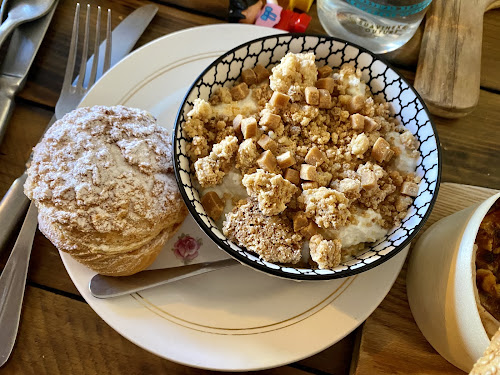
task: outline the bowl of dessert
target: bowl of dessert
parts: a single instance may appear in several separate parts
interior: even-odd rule
[[[500,328],[500,259],[500,192],[480,203],[446,217],[433,224],[419,239],[412,251],[408,265],[407,282],[408,301],[414,318],[420,330],[432,346],[449,362],[466,372],[470,372],[475,362],[481,357],[488,346],[491,339]]]
[[[181,194],[190,212],[200,226],[219,247],[242,263],[272,275],[299,280],[318,280],[344,277],[368,270],[382,263],[405,248],[423,225],[436,199],[440,176],[440,151],[436,132],[424,103],[414,89],[387,63],[365,49],[331,37],[286,34],[264,37],[241,45],[224,54],[205,69],[192,85],[179,109],[173,136],[175,173]]]

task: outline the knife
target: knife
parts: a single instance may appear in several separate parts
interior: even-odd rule
[[[56,0],[48,14],[37,20],[19,26],[14,32],[3,63],[0,69],[0,144],[5,133],[6,127],[12,113],[14,106],[14,96],[23,88],[29,70],[48,28],[57,5]]]
[[[111,66],[127,55],[132,49],[158,10],[157,6],[151,4],[142,7],[134,11],[119,24],[112,32],[113,46],[111,54]],[[11,234],[14,230],[17,224],[24,216],[29,204],[29,199],[23,194],[23,186],[27,177],[26,170],[20,177],[15,180],[3,198],[0,203],[0,253],[2,252]],[[103,64],[104,57],[104,53],[99,53],[99,64]],[[47,128],[54,122],[55,118],[55,117],[48,123]]]
[[[119,277],[107,276],[97,274],[91,280],[89,284],[89,290],[94,297],[103,299],[107,298],[116,297],[133,293],[146,289],[162,285],[194,276],[240,264],[237,260],[230,258],[212,262],[199,263],[162,269],[150,270],[142,271],[130,276],[123,276]]]

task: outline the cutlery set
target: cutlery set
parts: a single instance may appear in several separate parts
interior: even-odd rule
[[[111,10],[107,10],[106,39],[100,44],[101,24],[101,8],[97,8],[97,20],[95,28],[95,38],[93,50],[89,48],[90,36],[90,16],[91,8],[88,4],[85,20],[83,47],[78,77],[74,78],[79,33],[80,11],[80,4],[76,8],[68,59],[62,91],[55,108],[55,114],[49,122],[47,128],[67,113],[76,108],[84,96],[93,85],[106,71],[129,53],[158,10],[155,5],[146,5],[136,10],[126,18],[111,32]],[[23,194],[23,186],[27,176],[24,172],[12,185],[0,203],[0,251],[4,248],[16,226],[25,215],[22,227],[5,267],[0,275],[0,368],[7,361],[14,345],[18,327],[32,243],[37,225],[37,209]],[[0,143],[13,110],[14,97],[22,88],[26,80],[27,74],[48,28],[59,0],[3,0],[0,10],[0,22],[5,18],[0,27],[0,46],[13,30],[8,50],[0,66]],[[95,53],[87,61],[88,51]]]

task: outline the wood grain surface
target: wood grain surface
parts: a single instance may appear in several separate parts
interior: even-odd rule
[[[470,113],[476,106],[479,101],[481,57],[483,29],[483,15],[487,8],[491,8],[497,4],[498,0],[434,0],[427,12],[425,30],[423,35],[415,81],[415,87],[426,101],[431,113],[449,118],[461,117]]]
[[[372,375],[393,374],[417,375],[424,374],[432,375],[443,374],[463,374],[465,373],[449,363],[434,350],[419,330],[410,311],[406,293],[407,261],[390,292],[378,308],[367,320],[364,325],[360,345],[359,355],[355,375],[368,374]],[[429,218],[420,234],[431,225],[440,219],[486,199],[499,191],[497,190],[452,183],[442,183],[437,201]],[[419,241],[417,236],[414,242]]]
[[[20,333],[12,357],[4,368],[0,369],[0,374],[159,374],[205,374],[213,372],[190,368],[160,359],[128,342],[116,333],[99,318],[84,301],[69,278],[55,248],[38,232],[33,249]],[[500,10],[486,12],[483,34],[481,85],[478,107],[467,117],[457,120],[434,119],[438,130],[443,152],[443,180],[485,186],[500,189],[499,159],[496,146],[500,140],[500,72],[498,64],[500,57]],[[51,116],[60,91],[70,38],[73,13],[76,0],[61,0],[51,25],[31,70],[25,88],[16,99],[16,107],[4,140],[0,145],[0,195],[4,194],[14,179],[22,173],[26,159],[42,133]],[[166,34],[190,27],[225,22],[228,0],[156,1],[159,12],[138,42],[137,47]],[[356,336],[355,332],[332,347],[308,359],[273,370],[262,372],[269,374],[348,374]],[[387,56],[408,79],[414,79],[419,42],[418,34],[411,45],[407,45],[392,56]],[[88,3],[113,9],[113,28],[133,10],[150,2],[135,0],[93,0]],[[313,33],[325,34],[316,15],[315,3],[309,14],[313,17],[309,30]],[[4,253],[0,255],[0,265],[4,263],[8,254]],[[401,301],[389,295],[388,299],[402,305]],[[365,326],[368,331],[370,319]]]

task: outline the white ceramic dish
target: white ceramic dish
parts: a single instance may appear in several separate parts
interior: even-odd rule
[[[81,294],[101,318],[122,335],[139,346],[161,357],[190,366],[224,371],[244,371],[268,368],[290,363],[312,355],[336,343],[360,325],[380,303],[391,287],[401,268],[407,253],[406,249],[392,259],[373,270],[346,279],[312,283],[302,283],[274,278],[242,266],[238,266],[170,284],[140,293],[109,300],[100,300],[90,296],[88,284],[94,273],[74,260],[68,254],[60,253],[66,269]],[[112,69],[95,85],[81,105],[108,105],[121,104],[143,108],[152,112],[162,124],[172,128],[178,108],[189,86],[203,69],[221,54],[245,40],[277,32],[272,29],[240,25],[217,25],[190,29],[163,37],[138,50]],[[166,246],[151,268],[175,266],[183,263],[174,255],[176,244],[184,232],[202,243],[194,262],[228,258],[201,230],[189,216],[176,236]]]
[[[420,238],[413,248],[409,263],[407,278],[407,290],[410,307],[416,322],[425,337],[440,354],[451,363],[464,371],[469,372],[477,359],[481,357],[489,342],[476,306],[475,291],[475,261],[473,246],[481,221],[495,201],[500,198],[500,192],[483,202],[449,216],[433,224]]]
[[[326,280],[355,275],[378,266],[405,248],[424,225],[437,197],[441,167],[439,143],[435,129],[424,102],[410,84],[387,63],[377,56],[363,48],[332,37],[297,34],[281,34],[262,37],[242,44],[226,53],[208,66],[192,85],[180,108],[174,132],[174,166],[179,189],[190,212],[198,224],[217,245],[237,260],[258,270],[280,277],[297,280]],[[331,269],[313,269],[304,267],[267,262],[254,253],[229,240],[206,213],[202,205],[187,151],[188,139],[184,129],[188,119],[188,114],[193,108],[195,100],[199,98],[206,100],[221,87],[232,87],[243,70],[251,68],[258,64],[268,67],[276,65],[288,52],[297,53],[314,52],[317,66],[328,65],[334,68],[339,68],[348,62],[361,71],[362,80],[366,83],[375,98],[385,101],[391,105],[392,115],[411,132],[419,143],[418,150],[420,154],[415,172],[421,179],[418,194],[399,225],[389,229],[386,235],[350,259]]]

